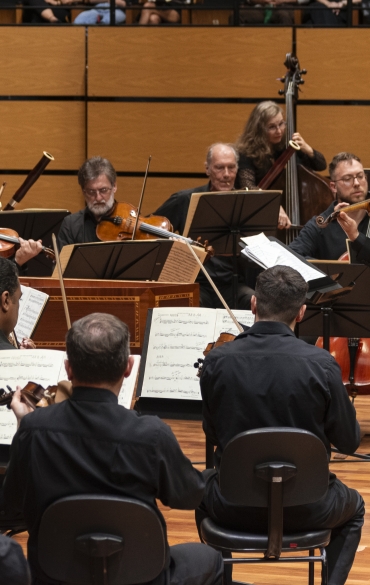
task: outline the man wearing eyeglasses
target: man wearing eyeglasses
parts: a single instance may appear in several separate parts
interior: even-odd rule
[[[321,228],[316,225],[315,217],[308,221],[296,239],[290,244],[290,248],[302,256],[325,260],[337,260],[346,250],[346,239],[350,239],[351,260],[359,263],[370,264],[370,223],[366,210],[360,210],[350,214],[341,212],[337,219],[332,222],[325,228]],[[368,192],[368,181],[362,163],[356,155],[346,152],[341,152],[335,156],[329,166],[330,180],[330,187],[336,200],[321,215],[325,218],[333,212],[352,204],[360,202],[367,198]]]
[[[78,181],[83,193],[85,199],[86,205],[85,209],[66,217],[62,222],[58,236],[58,245],[59,249],[68,244],[95,242],[99,241],[96,233],[96,229],[98,222],[102,216],[109,214],[113,207],[115,202],[115,194],[117,189],[116,180],[116,172],[109,160],[96,156],[85,161],[79,170],[78,175]]]

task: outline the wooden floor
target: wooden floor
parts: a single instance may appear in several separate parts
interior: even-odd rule
[[[281,566],[271,565],[265,568],[259,565],[241,565],[234,569],[234,578],[258,585],[264,585],[291,584],[298,585],[307,583],[307,566],[303,564],[286,564]],[[171,426],[179,441],[183,450],[198,469],[205,469],[205,442],[200,421],[165,421]],[[355,488],[360,492],[366,503],[370,508],[370,462],[351,462],[348,457],[347,459],[331,464],[331,470],[350,487]],[[173,510],[160,505],[168,526],[168,535],[170,544],[176,544],[184,542],[199,542],[194,520],[194,512]],[[370,585],[370,522],[367,515],[365,522],[361,541],[351,573],[347,581],[348,585]],[[370,421],[370,397],[356,398],[358,418],[363,421]],[[370,453],[370,435],[364,435],[358,453]],[[27,532],[14,537],[21,543],[26,554]],[[319,568],[317,565],[315,584],[320,582],[319,575]]]

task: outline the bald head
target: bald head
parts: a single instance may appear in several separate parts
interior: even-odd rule
[[[206,173],[210,180],[211,186],[211,190],[216,191],[228,191],[233,189],[238,168],[238,155],[232,144],[215,143],[208,149],[207,158],[205,163]]]

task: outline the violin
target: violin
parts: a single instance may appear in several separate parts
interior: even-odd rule
[[[226,332],[222,332],[216,341],[208,343],[205,350],[203,351],[203,355],[206,357],[213,348],[219,347],[226,343],[233,341],[236,337],[236,335]],[[194,363],[194,367],[198,369],[197,376],[201,377],[202,370],[204,359],[198,358],[197,362]]]
[[[370,199],[365,199],[364,201],[355,203],[354,204],[343,207],[340,209],[331,213],[326,219],[323,216],[319,215],[316,218],[316,223],[318,227],[323,228],[327,227],[327,225],[337,218],[342,211],[350,214],[357,211],[362,210],[366,210],[369,216],[370,214]]]
[[[45,389],[42,385],[33,382],[29,382],[21,391],[21,401],[34,410],[40,407],[46,407],[61,402],[71,397],[72,391],[71,382],[63,381],[56,386],[49,386]],[[6,405],[9,409],[15,391],[8,386],[6,390],[2,388],[0,390],[0,406]]]
[[[16,231],[9,228],[0,228],[0,256],[8,258],[14,255],[16,247],[20,245],[18,234]],[[50,249],[43,246],[42,249],[46,256],[53,260],[55,259],[54,252]]]
[[[101,218],[96,229],[96,234],[100,241],[127,240],[131,239],[136,225],[135,235],[135,239],[140,240],[163,238],[176,238],[191,244],[200,246],[206,248],[207,242],[204,245],[199,242],[172,232],[172,226],[168,219],[164,217],[155,215],[145,218],[139,215],[137,223],[137,210],[135,206],[129,203],[122,202],[115,204],[110,214]],[[212,253],[211,247],[208,247],[207,252]]]

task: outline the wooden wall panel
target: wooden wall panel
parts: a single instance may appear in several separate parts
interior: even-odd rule
[[[343,151],[353,152],[360,157],[365,167],[370,167],[370,147],[367,130],[370,125],[370,108],[366,106],[298,106],[298,130],[309,144],[324,154],[328,164],[336,153]],[[324,174],[328,174],[327,170]]]
[[[0,129],[0,160],[2,169],[32,169],[41,157],[44,149],[56,158],[49,165],[50,170],[63,169],[67,170],[78,168],[85,158],[85,132],[84,103],[80,102],[56,101],[0,101],[0,118],[2,122]]]
[[[297,53],[300,63],[308,72],[301,97],[305,99],[333,99],[366,100],[370,99],[370,87],[367,81],[370,75],[369,29],[333,29],[327,28],[323,29],[299,28],[297,32]]]
[[[148,156],[152,154],[151,172],[203,172],[205,156],[208,146],[217,141],[234,142],[241,131],[254,105],[250,104],[158,103],[89,103],[88,150],[89,156],[100,154],[112,160],[116,169],[120,171],[144,171]]]
[[[174,193],[181,190],[196,187],[207,183],[207,178],[205,174],[203,178],[162,178],[152,177],[149,175],[146,186],[142,210],[142,215],[148,215],[152,213],[166,200]],[[142,187],[143,179],[138,177],[118,177],[117,184],[117,200],[127,202],[134,205],[138,205]]]
[[[287,28],[247,29],[229,28],[172,28],[160,27],[144,28],[108,28],[90,27],[88,39],[89,70],[88,77],[88,91],[90,96],[217,97],[255,97],[276,96],[279,88],[276,78],[284,73],[283,63],[285,54],[291,50],[292,29]]]
[[[42,174],[39,178],[27,193],[22,201],[15,209],[37,208],[66,209],[72,212],[79,211],[84,205],[84,200],[77,181],[77,176],[54,176]],[[0,183],[7,182],[2,198],[3,208],[7,204],[13,195],[26,178],[26,175],[8,175],[5,173],[0,175]]]
[[[32,27],[2,27],[0,38],[0,53],[2,57],[0,63],[1,95],[69,95],[73,96],[84,95],[85,91],[85,27],[60,28],[56,27]]]

